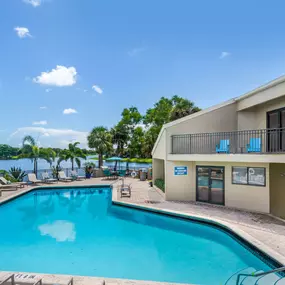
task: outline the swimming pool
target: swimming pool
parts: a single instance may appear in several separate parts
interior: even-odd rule
[[[261,270],[267,270],[271,268],[239,242],[223,231],[211,226],[186,220],[120,206],[112,205],[110,188],[105,187],[95,188],[43,189],[26,194],[0,206],[0,225],[1,229],[0,240],[0,270],[95,276],[183,283],[210,284],[224,284],[228,277],[240,269],[251,267]]]

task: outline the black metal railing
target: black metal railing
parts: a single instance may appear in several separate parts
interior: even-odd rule
[[[220,132],[212,133],[205,133],[178,135],[172,135],[172,154],[203,154],[226,153],[235,153],[239,154],[248,153],[256,154],[277,153],[285,153],[285,128],[278,128],[274,129],[247,130],[243,131]]]

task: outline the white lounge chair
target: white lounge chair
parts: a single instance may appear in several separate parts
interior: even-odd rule
[[[53,178],[50,178],[49,174],[47,173],[49,172],[43,172],[42,174],[42,178],[44,182],[49,183],[53,183],[58,182],[58,180]]]
[[[71,177],[75,177],[77,181],[78,180],[82,180],[86,178],[87,177],[83,176],[78,175],[78,174],[76,170],[72,170],[71,173]]]
[[[16,191],[18,188],[22,188],[26,185],[28,184],[25,182],[18,182],[12,183],[8,182],[8,180],[3,177],[0,177],[0,187],[2,190],[5,189],[10,189],[11,191],[11,188],[15,188]]]
[[[28,181],[32,183],[33,184],[43,183],[44,181],[37,179],[36,175],[33,173],[29,173],[28,176]]]
[[[66,177],[65,172],[63,171],[59,171],[58,173],[59,181],[70,182],[68,181],[73,181],[75,180],[71,177]]]

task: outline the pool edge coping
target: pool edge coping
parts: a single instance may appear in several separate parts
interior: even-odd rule
[[[189,214],[182,211],[178,211],[162,208],[157,208],[153,206],[147,205],[136,204],[123,201],[111,201],[115,205],[125,206],[138,209],[149,211],[170,216],[184,218],[184,219],[193,220],[210,224],[222,228],[236,236],[243,242],[247,243],[265,256],[278,264],[285,266],[285,257],[277,252],[273,249],[272,249],[261,241],[255,238],[241,229],[237,226],[231,224],[231,223],[215,218],[211,218],[200,215]]]

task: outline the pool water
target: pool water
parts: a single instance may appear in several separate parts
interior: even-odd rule
[[[0,270],[9,271],[34,272],[77,275],[100,276],[108,278],[121,278],[183,283],[206,284],[224,284],[228,277],[239,270],[248,267],[253,267],[260,270],[269,270],[268,266],[229,235],[218,229],[207,225],[143,211],[112,205],[111,200],[111,192],[109,188],[91,188],[75,189],[63,190],[43,190],[29,193],[5,204],[0,207]]]

